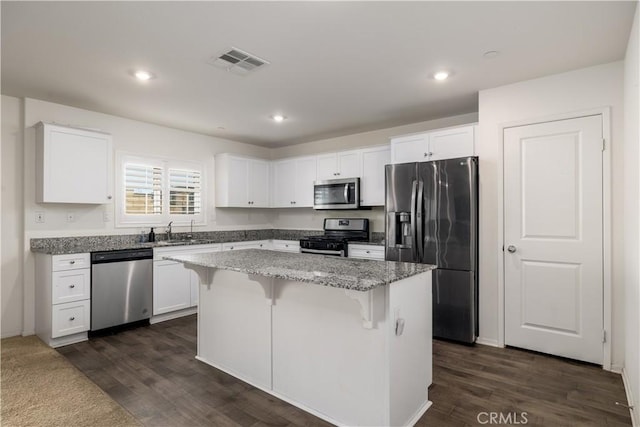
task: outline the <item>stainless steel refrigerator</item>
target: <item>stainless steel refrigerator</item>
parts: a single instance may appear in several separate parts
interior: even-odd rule
[[[478,334],[478,161],[477,156],[436,161],[386,165],[386,247],[385,251],[387,260],[433,264],[438,267],[433,274],[433,336],[473,344]]]

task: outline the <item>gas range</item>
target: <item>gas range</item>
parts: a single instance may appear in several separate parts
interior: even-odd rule
[[[348,241],[367,241],[369,238],[369,220],[358,218],[354,219],[346,218],[325,218],[323,227],[324,231],[324,235],[320,236],[311,236],[300,239],[300,250],[304,253],[339,256],[344,257],[348,256]]]

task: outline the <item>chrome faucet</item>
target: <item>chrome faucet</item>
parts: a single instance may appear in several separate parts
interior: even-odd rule
[[[171,240],[172,238],[172,227],[171,229],[172,223],[174,221],[170,221],[166,228],[167,240]]]
[[[193,237],[193,230],[194,220],[192,219],[190,223],[190,234],[188,236],[189,239],[192,239]]]

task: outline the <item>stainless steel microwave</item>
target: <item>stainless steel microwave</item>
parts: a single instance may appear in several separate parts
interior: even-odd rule
[[[358,209],[360,200],[360,178],[348,178],[344,179],[338,179],[318,181],[314,181],[314,209]]]

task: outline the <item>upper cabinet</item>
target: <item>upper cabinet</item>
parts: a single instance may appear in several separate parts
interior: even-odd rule
[[[422,161],[437,160],[460,157],[473,156],[475,152],[475,125],[470,125],[459,127],[451,128],[424,133],[397,137],[391,139],[391,163],[397,163],[418,162]]]
[[[112,160],[112,140],[111,135],[100,132],[74,128],[40,122],[36,126],[36,202],[41,203],[103,204],[112,202],[112,186],[111,182]]]
[[[230,154],[220,154],[215,156],[215,167],[216,207],[269,207],[270,184],[269,177],[269,161]]]
[[[385,165],[390,163],[390,150],[389,146],[385,145],[361,150],[361,161],[360,200],[361,206],[381,206],[385,204]]]
[[[352,151],[348,151],[318,155],[317,158],[317,180],[322,180],[346,178],[361,177],[361,150],[354,150]]]
[[[313,185],[316,178],[316,157],[303,157],[276,161],[272,162],[272,207],[313,207]]]

